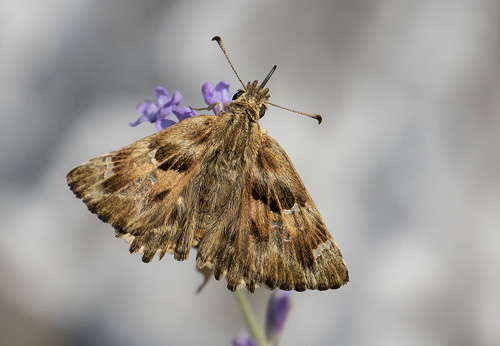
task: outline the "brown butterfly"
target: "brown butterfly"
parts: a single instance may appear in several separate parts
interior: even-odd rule
[[[244,286],[252,293],[261,283],[272,289],[278,287],[284,290],[335,289],[348,282],[348,272],[341,253],[289,158],[280,145],[259,127],[259,119],[264,115],[269,97],[269,89],[264,87],[274,70],[276,65],[262,83],[250,82],[235,94],[232,101],[217,116],[207,115],[194,116],[123,148],[95,158],[70,171],[66,178],[72,191],[103,221],[111,224],[116,229],[116,236],[129,241],[131,253],[140,252],[143,262],[149,262],[157,255],[161,258],[167,253],[173,253],[175,260],[186,260],[192,247],[197,246],[197,266],[213,268],[216,280],[226,277],[228,290],[234,291]],[[214,36],[232,67],[221,39]],[[321,123],[321,117],[315,114],[301,113],[317,119]]]

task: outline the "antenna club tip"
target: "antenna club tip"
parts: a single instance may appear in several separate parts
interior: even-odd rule
[[[220,42],[221,41],[221,37],[219,36],[215,36],[210,40]]]
[[[318,114],[315,114],[314,118],[318,121],[318,125],[320,125],[322,121],[322,117]]]

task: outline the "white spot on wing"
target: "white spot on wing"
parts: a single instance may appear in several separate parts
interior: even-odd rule
[[[285,209],[282,211],[286,214],[291,214],[293,212],[300,212],[300,209],[297,203],[295,203],[291,209]]]
[[[114,163],[112,162],[112,158],[111,156],[107,156],[104,161],[106,165],[106,170],[103,177],[108,178],[115,174],[114,173],[113,169],[114,167]]]
[[[331,242],[330,241],[326,241],[326,242],[319,244],[318,247],[322,250],[324,250],[330,248],[331,244]]]
[[[283,228],[283,226],[281,222],[277,221],[272,221],[271,223],[271,227],[275,227],[281,229]]]
[[[152,174],[149,174],[147,177],[147,179],[151,181],[153,185],[157,182],[157,181],[156,177]]]
[[[208,262],[206,263],[205,263],[203,267],[199,268],[200,269],[206,268],[211,269],[213,269],[213,263]]]
[[[157,151],[157,149],[155,149],[151,151],[147,154],[151,157],[151,163],[152,161],[153,165],[157,165],[158,163],[158,162],[155,157],[155,155]]]
[[[313,250],[313,253],[316,258],[320,257],[322,251],[330,248],[332,244],[330,241],[326,241],[326,242],[319,244],[318,247]]]
[[[127,243],[132,244],[132,243],[135,238],[136,237],[132,235],[127,233],[127,234],[120,235],[120,238],[124,239]]]
[[[157,256],[161,256],[162,252],[163,253],[162,249],[157,249],[157,250],[154,256],[153,257],[153,258]]]

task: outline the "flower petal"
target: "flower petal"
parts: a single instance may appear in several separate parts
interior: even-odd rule
[[[134,122],[129,122],[129,126],[134,127],[141,123],[146,122],[150,122],[152,123],[156,121],[158,108],[155,104],[150,101],[144,101],[136,107],[137,112],[143,115],[136,121]]]
[[[156,122],[155,126],[157,130],[157,131],[161,131],[175,124],[176,124],[176,122],[172,120],[168,119],[159,118]]]
[[[202,87],[202,94],[204,98],[206,104],[210,106],[214,103],[220,102],[222,106],[223,110],[226,103],[231,102],[231,96],[229,96],[229,88],[230,84],[224,81],[220,81],[214,89],[213,85],[209,82],[204,83]],[[215,106],[213,109],[215,115],[217,115],[219,112],[218,106]]]
[[[154,104],[151,101],[147,100],[145,101],[144,101],[138,105],[137,104],[136,111],[139,113],[144,115],[145,113],[146,115],[146,111],[151,104]]]
[[[159,110],[157,118],[159,119],[160,118],[166,119],[172,112],[174,107],[170,105],[165,107],[164,107]]]
[[[250,337],[244,334],[241,334],[234,338],[233,337],[232,344],[234,346],[258,346],[258,344]]]
[[[129,122],[129,126],[132,127],[134,127],[140,124],[140,123],[147,122],[153,122],[155,121],[150,121],[149,117],[145,115],[142,116],[134,122]]]
[[[230,85],[229,83],[224,81],[220,81],[215,88],[214,97],[223,105],[231,101],[229,94],[229,89]]]
[[[180,92],[176,91],[175,91],[171,101],[172,104],[176,106],[180,105],[180,104],[182,100],[182,94]]]
[[[204,100],[207,105],[210,105],[216,102],[214,98],[214,88],[212,84],[213,83],[207,82],[203,84],[202,89],[202,93]]]
[[[166,89],[162,87],[159,86],[155,88],[155,94],[159,108],[161,108],[168,102],[172,99],[170,95]]]
[[[145,113],[144,114],[149,116],[152,117],[158,112],[160,108],[154,103],[151,103],[147,108]]]
[[[291,306],[291,299],[290,292],[277,289],[271,296],[268,303],[267,315],[266,328],[266,335],[269,340],[278,339],[282,333],[287,316],[288,313]]]
[[[188,118],[192,116],[195,116],[199,114],[194,110],[189,107],[185,106],[181,106],[183,107],[178,107],[174,108],[172,112],[176,116],[179,121],[179,122]]]

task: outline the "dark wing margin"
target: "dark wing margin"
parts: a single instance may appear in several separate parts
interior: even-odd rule
[[[209,250],[215,259],[213,266],[216,279],[226,276],[228,288],[232,291],[244,286],[252,293],[261,283],[272,289],[277,287],[284,290],[303,291],[307,289],[325,290],[338,288],[349,281],[348,271],[341,253],[333,238],[327,229],[321,216],[289,158],[279,144],[269,136],[264,135],[262,145],[255,162],[244,181],[239,219],[221,233],[219,246]],[[197,259],[199,268],[207,265],[199,255],[205,251],[202,241]]]
[[[195,218],[196,210],[189,206],[198,204],[190,200],[194,195],[192,189],[191,179],[199,170],[199,163],[206,147],[203,143],[209,139],[215,117],[207,114],[187,119],[162,131],[140,140],[128,146],[93,159],[77,167],[67,174],[67,183],[78,198],[81,198],[91,212],[96,214],[103,221],[112,225],[116,231],[116,236],[124,239],[130,243],[130,253],[140,252],[144,262],[150,262],[157,253],[161,258],[167,253],[174,253],[175,260],[187,259],[191,247],[197,243],[195,232],[196,223]]]

